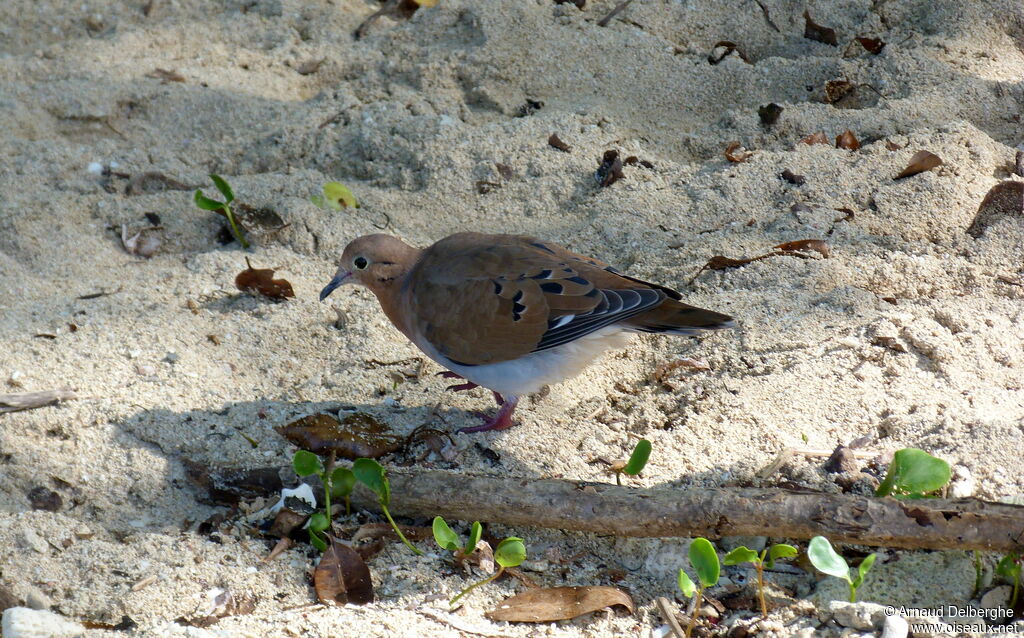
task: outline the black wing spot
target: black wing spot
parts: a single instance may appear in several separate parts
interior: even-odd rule
[[[562,294],[564,288],[560,283],[554,282],[547,282],[549,283],[544,283],[539,286],[542,291],[546,293],[555,294]]]
[[[546,279],[551,278],[552,270],[548,269],[544,269],[539,274],[534,276],[533,279]]]
[[[522,299],[523,295],[523,290],[519,290],[511,300],[519,306],[518,302]]]
[[[586,279],[579,276],[568,277],[567,280],[568,281],[582,285],[588,285],[590,282]]]
[[[526,306],[518,303],[514,303],[513,308],[513,321],[519,321],[522,317],[522,313],[526,310]]]
[[[494,286],[494,294],[496,295],[500,295],[503,289],[502,285],[498,281],[494,280],[492,280],[492,282]]]
[[[535,247],[551,254],[555,254],[554,251],[544,244],[540,242],[532,242],[531,245]]]

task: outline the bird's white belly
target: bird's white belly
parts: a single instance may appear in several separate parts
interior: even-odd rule
[[[493,364],[465,366],[453,362],[442,355],[430,344],[424,340],[416,345],[434,361],[472,382],[506,396],[520,396],[536,392],[546,385],[560,382],[577,375],[598,356],[607,349],[623,347],[628,340],[628,334],[621,327],[612,325],[573,341],[544,351],[532,353],[520,358]]]

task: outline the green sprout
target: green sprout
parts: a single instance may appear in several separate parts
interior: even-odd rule
[[[856,591],[863,583],[866,575],[876,560],[877,555],[873,553],[864,558],[858,567],[856,577],[851,579],[849,566],[846,560],[835,551],[829,541],[824,536],[816,536],[810,541],[807,552],[808,557],[813,566],[821,572],[846,581],[849,587],[849,602],[856,602]]]
[[[391,495],[389,482],[384,468],[375,460],[366,458],[360,458],[353,462],[352,471],[356,479],[374,493],[377,497],[382,510],[391,525],[402,542],[416,555],[423,555],[422,551],[412,545],[395,522],[388,509]]]
[[[689,638],[693,628],[698,622],[703,599],[703,593],[706,588],[717,584],[720,574],[720,565],[718,556],[712,544],[705,538],[697,538],[691,543],[688,554],[690,562],[698,574],[698,583],[694,583],[682,568],[678,573],[678,587],[685,596],[690,597],[696,596],[694,610],[691,620],[686,629],[686,636]]]
[[[1016,605],[1020,591],[1022,572],[1022,563],[1024,563],[1024,555],[1014,552],[1003,557],[996,566],[996,573],[1012,584],[1013,588],[1009,607],[1013,609]]]
[[[621,474],[624,473],[633,476],[637,476],[643,469],[648,461],[652,449],[652,445],[650,441],[642,438],[636,445],[628,461],[623,465],[613,465],[612,468],[615,472],[617,485],[622,485],[621,480]]]
[[[433,519],[432,530],[435,541],[441,548],[454,552],[460,559],[471,556],[482,536],[482,526],[478,520],[472,524],[468,541],[464,546],[460,546],[460,537],[452,530],[441,516],[437,516]]]
[[[230,206],[234,199],[233,191],[227,182],[218,175],[210,174],[209,176],[226,200],[223,202],[208,198],[202,194],[201,190],[197,189],[194,196],[195,203],[200,209],[209,211],[222,212],[227,219],[233,235],[243,248],[248,248],[249,244],[244,237]]]
[[[454,606],[456,602],[472,590],[476,588],[499,578],[507,568],[519,566],[526,559],[526,549],[522,539],[517,537],[508,537],[500,542],[494,552],[494,560],[499,564],[499,569],[493,574],[465,588],[449,602],[450,606]]]
[[[328,182],[323,187],[323,195],[314,195],[310,198],[311,202],[319,208],[339,211],[345,208],[359,208],[360,204],[350,189],[338,182]]]
[[[911,498],[924,498],[940,490],[950,481],[951,471],[948,463],[916,448],[905,448],[895,453],[885,478],[876,491],[876,496],[905,496]]]
[[[295,453],[292,462],[293,468],[297,475],[301,477],[315,475],[319,477],[324,487],[324,511],[314,513],[311,517],[307,528],[309,533],[311,543],[321,551],[326,551],[327,547],[323,533],[331,527],[331,495],[345,499],[347,516],[350,509],[350,495],[355,482],[355,478],[351,470],[341,467],[333,468],[334,460],[333,452],[326,467],[317,455],[305,450],[300,450]]]
[[[795,547],[785,544],[776,544],[762,550],[759,554],[744,546],[740,546],[727,554],[722,561],[724,565],[735,565],[748,562],[753,564],[757,572],[758,593],[762,617],[767,618],[767,607],[764,592],[764,583],[763,576],[765,568],[773,568],[775,560],[788,557],[794,556],[798,553]]]

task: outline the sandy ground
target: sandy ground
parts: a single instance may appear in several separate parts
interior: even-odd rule
[[[965,233],[989,187],[1011,176],[1015,146],[1024,139],[1024,8],[1018,3],[920,0],[810,4],[813,17],[840,34],[837,48],[803,38],[803,3],[764,0],[778,33],[753,1],[637,0],[605,28],[596,24],[614,4],[447,0],[405,22],[382,18],[360,42],[350,35],[376,5],[358,0],[156,0],[147,17],[143,1],[6,0],[0,11],[0,393],[72,387],[81,398],[52,407],[0,416],[0,582],[19,599],[75,619],[113,623],[128,615],[144,636],[202,635],[172,622],[199,610],[213,587],[258,597],[255,613],[222,619],[210,631],[239,636],[469,636],[432,616],[448,612],[431,594],[456,592],[466,583],[437,553],[419,560],[395,543],[371,561],[379,602],[366,607],[310,608],[312,552],[301,547],[265,564],[271,544],[230,525],[213,538],[196,533],[197,524],[218,511],[186,477],[183,462],[250,467],[287,464],[293,449],[271,427],[320,410],[356,405],[406,433],[424,422],[449,431],[476,422],[467,411],[492,407],[483,389],[454,396],[430,373],[392,388],[392,374],[411,364],[375,365],[420,356],[388,323],[367,291],[344,289],[323,305],[316,300],[347,240],[383,228],[421,246],[460,230],[529,233],[603,259],[636,276],[678,287],[689,302],[736,315],[738,329],[697,339],[643,337],[522,407],[515,430],[455,437],[460,456],[449,464],[433,454],[422,464],[459,471],[608,480],[592,457],[621,458],[639,436],[652,440],[656,450],[638,485],[798,485],[839,492],[817,458],[798,457],[764,482],[753,476],[786,446],[826,450],[859,438],[882,459],[901,447],[919,446],[955,464],[963,491],[995,501],[1024,494],[1024,262],[1024,218],[999,217],[977,238]],[[660,624],[653,597],[672,594],[687,544],[679,540],[626,540],[540,530],[495,528],[527,539],[536,581],[546,584],[610,584],[616,572],[640,605],[637,616],[599,614],[552,625],[496,625],[481,614],[522,585],[505,579],[473,594],[456,618],[490,636],[634,636]],[[967,601],[975,576],[964,552],[884,552],[862,594],[866,600],[923,605]],[[209,171],[227,176],[241,201],[275,210],[288,227],[255,235],[251,253],[217,241],[221,218],[194,208],[188,189],[124,195],[125,178],[89,172],[91,162],[127,175],[156,170],[187,184],[208,186]],[[827,239],[829,259],[775,258],[691,278],[711,255],[753,256],[787,240]],[[297,297],[278,304],[238,292],[232,284],[246,257],[292,281]],[[164,245],[151,260],[126,254],[118,233],[147,226],[144,213],[159,214]],[[358,211],[326,212],[308,202],[324,182],[347,183],[364,203]],[[646,160],[610,187],[598,188],[592,174],[608,148]],[[778,577],[794,594],[820,604],[845,594],[837,583],[794,575]],[[773,615],[775,635],[824,633],[806,603]],[[848,128],[864,143],[858,152],[796,142],[817,130],[832,138]],[[656,366],[684,356],[705,360],[710,371],[678,371],[664,384],[650,381]],[[942,157],[943,166],[904,180],[892,179],[923,148]],[[824,84],[841,78],[861,86],[839,106],[826,103]],[[58,512],[33,511],[28,494],[39,486],[61,494]],[[733,53],[714,66],[707,57],[720,39],[738,43],[748,62]],[[755,152],[745,163],[728,163],[722,152],[733,139]],[[771,101],[785,107],[777,123],[764,127],[756,111]],[[851,41],[856,34],[882,38],[888,45],[876,56]],[[183,83],[149,77],[157,68],[177,72]],[[546,144],[553,132],[573,148],[565,154]],[[784,168],[806,178],[799,187],[778,178]],[[905,353],[874,345],[878,337],[893,337]],[[529,99],[544,105],[529,115],[521,110]],[[477,443],[501,455],[494,466]]]

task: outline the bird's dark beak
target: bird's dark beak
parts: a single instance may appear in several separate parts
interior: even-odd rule
[[[321,302],[327,298],[334,290],[344,284],[352,276],[352,272],[339,272],[322,290],[319,297]]]

